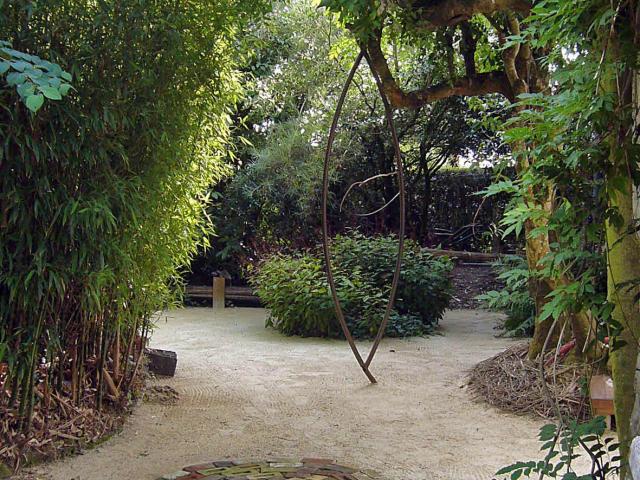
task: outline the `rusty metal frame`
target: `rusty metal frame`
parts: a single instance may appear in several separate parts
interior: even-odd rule
[[[370,370],[370,366],[384,335],[394,304],[401,271],[404,248],[405,226],[406,217],[405,208],[406,200],[402,159],[399,142],[393,119],[393,111],[383,89],[380,79],[375,70],[371,66],[370,59],[362,49],[353,64],[344,85],[336,107],[328,138],[324,161],[323,180],[322,211],[323,248],[325,260],[327,277],[337,317],[346,339],[359,365],[371,383],[378,383]],[[394,274],[388,301],[385,310],[383,318],[367,358],[364,360],[357,347],[346,322],[338,296],[333,273],[328,222],[329,166],[339,120],[346,97],[356,72],[364,57],[368,62],[384,106],[386,119],[392,137],[399,188],[399,209],[400,207],[398,250]]]

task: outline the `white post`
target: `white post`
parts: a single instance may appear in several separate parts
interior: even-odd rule
[[[629,462],[631,473],[633,480],[640,480],[640,436],[635,438],[632,442],[631,447]]]

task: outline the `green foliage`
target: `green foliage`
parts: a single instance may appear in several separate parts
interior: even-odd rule
[[[59,65],[42,59],[38,56],[32,55],[12,49],[10,43],[0,40],[0,75],[5,76],[5,81],[9,87],[14,87],[21,99],[30,111],[36,112],[43,106],[45,98],[52,100],[61,100],[72,88],[70,82],[72,78],[68,72],[63,71]]]
[[[403,261],[402,273],[398,287],[396,302],[396,309],[403,314],[417,315],[425,325],[436,325],[442,317],[450,299],[450,285],[448,274],[452,268],[452,263],[446,259],[436,259],[426,252],[414,241],[406,240]],[[387,288],[391,285],[397,252],[397,238],[390,236],[367,237],[356,232],[347,235],[337,236],[332,245],[336,264],[346,271],[360,270],[366,278],[382,289]]]
[[[321,150],[311,144],[309,133],[305,132],[296,119],[273,128],[267,143],[253,152],[254,162],[236,174],[224,192],[224,203],[219,211],[221,228],[220,234],[229,237],[233,236],[237,239],[252,237],[253,241],[266,245],[279,243],[302,246],[309,241],[309,237],[315,235],[320,221],[319,213],[321,192],[322,163]],[[220,255],[228,255],[223,249]]]
[[[271,311],[268,324],[289,335],[341,337],[342,333],[336,317],[322,262],[318,254],[304,253],[295,255],[276,255],[263,262],[252,280],[260,297]],[[386,305],[397,249],[397,241],[392,237],[368,238],[355,233],[348,236],[337,236],[332,245],[335,255],[335,276],[338,293],[349,326],[355,338],[367,338],[376,335]],[[447,275],[451,264],[445,260],[437,260],[424,253],[413,243],[409,242],[395,309],[391,316],[385,333],[390,336],[403,336],[420,335],[430,332],[442,316],[449,300],[449,282]]]
[[[241,93],[233,60],[238,56],[234,39],[252,15],[264,7],[264,2],[225,0],[170,3],[143,0],[136,2],[92,2],[57,0],[46,2],[5,2],[0,13],[0,37],[9,40],[16,50],[3,46],[0,67],[15,69],[0,86],[0,166],[2,173],[0,191],[0,353],[8,366],[8,375],[0,380],[0,408],[17,407],[17,427],[29,427],[32,409],[41,407],[34,388],[46,380],[57,394],[83,400],[85,388],[93,389],[97,406],[101,405],[103,384],[101,367],[107,368],[113,341],[119,333],[122,347],[149,329],[153,313],[174,302],[180,286],[182,265],[187,265],[209,228],[204,210],[207,187],[224,174],[230,109]],[[61,101],[47,102],[41,109],[33,94],[56,100],[68,93],[71,73],[75,92]],[[73,364],[78,381],[73,392],[64,377]],[[121,364],[128,365],[130,356],[123,350]],[[128,378],[120,385],[125,393],[132,378]]]
[[[321,0],[320,6],[325,7],[336,14],[342,24],[349,25],[350,30],[360,39],[365,39],[376,31],[382,28],[386,6],[386,2],[379,0]]]
[[[266,326],[271,326],[288,335],[340,337],[341,331],[333,310],[333,305],[321,260],[308,254],[303,254],[297,256],[275,255],[262,264],[254,281],[258,294],[270,311],[270,315]],[[350,279],[341,271],[336,276],[340,300],[343,304],[351,327],[355,326],[353,312],[359,312],[361,321],[370,321],[368,299],[377,304],[373,286],[365,281],[359,272],[354,272]]]
[[[234,176],[226,183],[215,188],[217,203],[209,212],[217,224],[216,235],[210,241],[215,247],[198,258],[191,281],[208,283],[211,272],[225,268],[235,277],[242,276],[242,267],[274,251],[313,246],[318,237],[321,166],[329,127],[344,79],[358,51],[356,42],[325,9],[319,9],[315,0],[275,1],[273,11],[250,29],[247,38],[252,54],[245,59],[243,83],[247,90],[234,119],[232,134],[237,147]],[[496,123],[505,112],[503,99],[493,96],[472,100],[456,97],[425,106],[418,112],[399,110],[395,114],[402,145],[408,196],[412,198],[407,211],[409,237],[418,238],[422,245],[438,245],[441,241],[433,232],[438,228],[456,230],[477,220],[476,237],[454,248],[488,248],[488,242],[477,239],[500,215],[505,201],[485,201],[470,194],[486,186],[489,174],[451,176],[451,180],[434,177],[441,168],[458,162],[459,157],[475,158],[484,164],[505,154],[504,144],[496,133]],[[384,115],[377,88],[367,65],[363,61],[345,103],[332,156],[331,195],[329,209],[333,232],[338,233],[356,225],[369,235],[397,231],[397,204],[367,218],[356,215],[373,211],[386,204],[397,192],[397,183],[393,177],[383,177],[350,191],[341,208],[340,204],[350,186],[375,174],[388,173],[394,169],[394,153],[390,135],[382,120]],[[447,78],[445,55],[426,58],[424,50],[390,32],[384,43],[385,51],[393,51],[400,69],[398,76],[409,89],[422,88],[424,77],[437,81]]]
[[[607,192],[605,185],[609,151],[606,135],[593,133],[610,131],[612,118],[617,118],[612,95],[599,93],[601,84],[614,76],[619,66],[602,62],[601,52],[592,50],[599,37],[599,28],[613,18],[611,9],[594,0],[584,0],[571,5],[557,0],[537,2],[522,34],[512,37],[508,43],[529,42],[550,52],[545,61],[552,74],[553,91],[546,93],[522,95],[516,107],[516,114],[506,125],[505,138],[509,143],[523,146],[514,152],[517,161],[530,166],[522,171],[517,181],[503,181],[486,190],[489,195],[498,192],[513,195],[514,199],[502,222],[505,234],[521,235],[529,221],[542,226],[529,232],[530,237],[545,236],[551,239],[550,251],[530,275],[552,279],[564,278],[569,282],[558,282],[540,314],[538,321],[580,311],[590,311],[602,325],[609,320],[611,308],[606,299],[604,243],[604,224],[615,219],[615,212],[606,208]],[[555,198],[553,211],[537,208],[528,201],[533,191],[542,202],[550,187],[554,189]]]
[[[597,417],[587,422],[582,423],[572,420],[566,425],[547,424],[540,429],[539,438],[543,443],[540,450],[545,452],[543,460],[520,461],[501,469],[496,473],[496,477],[513,480],[521,478],[542,478],[547,477],[565,480],[603,480],[607,478],[618,478],[620,458],[616,454],[619,446],[611,436],[605,437],[606,424],[603,417]],[[590,460],[590,467],[583,472],[577,472],[575,466],[575,460],[582,456],[588,456]]]
[[[221,192],[217,192],[210,216],[217,228],[211,243],[216,246],[201,254],[192,265],[192,277],[194,283],[208,283],[213,272],[226,269],[236,278],[244,278],[245,267],[276,251],[287,252],[314,246],[320,234],[320,195],[322,162],[320,148],[309,145],[304,134],[289,124],[285,124],[275,130],[274,135],[264,148],[255,151],[257,160],[237,173]],[[452,237],[453,247],[449,243],[449,237],[430,236],[422,242],[434,246],[442,244],[444,248],[467,250],[489,250],[497,244],[513,248],[514,236],[501,241],[499,232],[491,233],[487,230],[495,227],[507,202],[506,195],[499,195],[489,200],[483,200],[477,193],[492,182],[492,173],[466,169],[446,169],[434,174],[430,181],[433,200],[428,206],[428,215],[424,224],[421,218],[425,205],[424,189],[418,185],[412,193],[415,199],[408,207],[408,215],[413,219],[407,228],[418,237],[422,225],[458,233]],[[340,167],[340,177],[333,171],[330,178],[332,194],[328,200],[333,232],[344,231],[356,222],[344,209],[365,210],[363,204],[374,210],[373,199],[379,195],[375,187],[361,191],[351,191],[341,214],[338,204],[349,184],[340,180],[349,173]],[[380,221],[374,222],[368,219],[357,219],[362,232],[372,235],[380,232]],[[357,173],[365,165],[354,166],[352,172]],[[464,227],[471,224],[477,224],[474,229]],[[393,222],[393,215],[389,215],[389,222]]]
[[[498,279],[504,282],[504,288],[498,291],[490,291],[477,297],[489,310],[502,311],[508,315],[503,327],[507,336],[530,336],[533,332],[536,314],[534,301],[531,297],[528,286],[530,274],[526,260],[519,256],[508,256],[494,263],[494,269],[498,275]]]

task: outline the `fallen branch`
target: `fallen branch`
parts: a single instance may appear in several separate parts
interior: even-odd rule
[[[55,436],[66,439],[75,441],[79,441],[82,440],[78,437],[60,432],[56,430],[50,430],[50,433]]]
[[[498,254],[475,252],[460,251],[440,249],[435,249],[425,248],[424,251],[436,257],[446,256],[452,259],[471,262],[488,263],[496,261],[505,256],[503,254]]]

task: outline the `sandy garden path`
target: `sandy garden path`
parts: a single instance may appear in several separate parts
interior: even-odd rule
[[[153,480],[182,466],[209,460],[228,458],[307,457],[330,457],[345,465],[374,469],[390,480],[489,479],[498,468],[514,460],[537,458],[539,445],[535,439],[542,421],[502,413],[471,399],[465,386],[466,373],[474,364],[504,349],[512,341],[493,338],[496,315],[482,311],[463,310],[449,311],[442,323],[441,334],[427,338],[385,339],[372,368],[380,383],[369,386],[344,342],[318,339],[287,338],[264,328],[265,311],[261,309],[228,309],[216,314],[212,309],[196,308],[169,312],[167,318],[160,321],[152,339],[152,346],[178,351],[178,370],[174,379],[158,381],[176,388],[181,397],[177,405],[141,404],[120,434],[86,454],[39,468],[36,477],[54,480]]]

